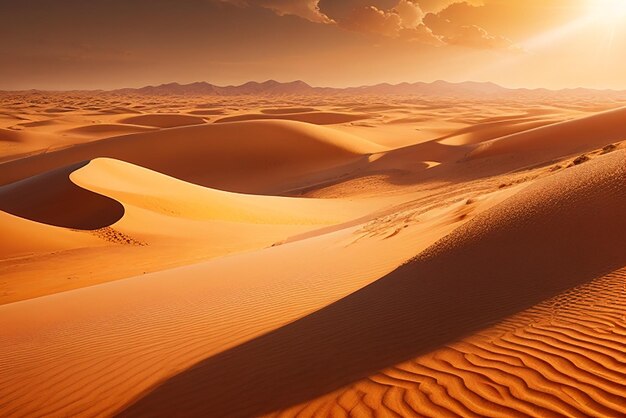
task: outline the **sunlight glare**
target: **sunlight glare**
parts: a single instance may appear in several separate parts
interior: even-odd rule
[[[598,18],[615,22],[619,20],[626,20],[626,0],[589,0],[589,13]]]

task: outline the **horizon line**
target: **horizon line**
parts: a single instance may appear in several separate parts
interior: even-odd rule
[[[87,88],[58,89],[48,88],[36,88],[8,89],[0,88],[0,92],[5,93],[36,92],[56,93],[79,92],[114,92],[124,90],[140,90],[146,88],[157,88],[171,85],[175,85],[183,87],[195,84],[201,84],[213,86],[219,88],[239,88],[249,84],[256,84],[261,85],[269,83],[275,83],[280,85],[284,85],[298,83],[302,83],[313,89],[346,90],[378,87],[385,85],[392,87],[397,87],[403,85],[409,85],[411,86],[419,84],[430,85],[441,83],[452,85],[474,84],[485,85],[489,85],[506,90],[515,91],[536,91],[541,90],[553,92],[559,92],[577,90],[583,90],[601,92],[626,92],[626,88],[610,88],[586,87],[582,86],[572,87],[553,88],[547,87],[510,87],[491,81],[478,81],[474,80],[456,81],[451,81],[443,79],[438,79],[431,81],[404,81],[395,83],[389,82],[381,82],[370,84],[355,85],[343,87],[314,85],[303,80],[299,79],[288,81],[281,81],[271,78],[262,81],[252,80],[246,81],[239,84],[215,84],[206,80],[183,83],[176,81],[162,82],[159,84],[150,84],[134,87],[98,88],[91,89]]]

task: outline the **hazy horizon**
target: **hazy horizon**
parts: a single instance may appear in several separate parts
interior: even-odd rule
[[[285,79],[279,80],[272,78],[258,78],[232,83],[219,83],[208,80],[195,80],[187,82],[182,82],[174,80],[157,82],[148,84],[121,85],[109,88],[82,88],[64,89],[42,88],[8,89],[0,89],[3,92],[16,92],[39,91],[43,92],[100,91],[112,91],[130,89],[140,89],[146,87],[156,87],[177,84],[183,86],[193,84],[204,83],[219,87],[240,87],[250,83],[255,83],[262,84],[268,82],[276,82],[280,84],[286,84],[298,82],[302,82],[313,88],[342,90],[366,87],[373,87],[385,84],[395,86],[403,84],[415,84],[422,83],[427,85],[441,82],[449,84],[460,85],[468,83],[485,84],[492,84],[505,89],[510,90],[526,89],[527,90],[544,90],[555,91],[583,89],[593,91],[610,91],[617,92],[626,91],[626,87],[622,88],[609,88],[578,86],[574,86],[554,88],[539,86],[527,86],[523,85],[519,86],[507,85],[487,80],[483,81],[475,80],[466,80],[454,81],[442,79],[406,81],[402,81],[391,83],[386,81],[382,81],[369,84],[351,85],[319,85],[300,79]]]

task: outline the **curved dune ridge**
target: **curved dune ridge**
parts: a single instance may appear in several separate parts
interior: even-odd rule
[[[626,266],[626,218],[622,215],[626,202],[626,151],[617,151],[538,182],[468,222],[408,263],[368,286],[318,311],[257,338],[209,358],[163,382],[121,412],[120,416],[173,415],[184,405],[187,416],[247,416],[265,414],[306,402],[389,367],[429,352],[566,290]],[[516,374],[521,380],[507,381],[508,387],[527,402],[544,397],[543,409],[562,414],[558,397],[567,400],[576,417],[592,411],[618,416],[623,408],[625,370],[618,362],[609,363],[619,368],[608,375],[609,366],[594,369],[592,360],[576,357],[576,368],[559,354],[558,345],[536,342],[557,367],[570,374],[570,381],[594,382],[595,388],[585,384],[569,386],[559,382],[566,378],[546,362],[514,360],[506,350],[498,349],[499,359],[521,368]],[[480,416],[486,412],[485,403],[476,397],[464,397],[461,405],[455,398],[461,389],[462,380],[451,378],[435,382],[431,380],[413,391],[413,399],[421,397],[450,410]],[[495,399],[505,396],[488,380],[482,377],[482,398],[489,396]],[[608,324],[613,334],[605,343],[623,338],[623,317],[608,315],[621,328]],[[599,354],[587,345],[587,357],[596,360]],[[604,340],[602,331],[582,339]],[[532,411],[518,403],[508,407],[528,412]],[[513,335],[506,344],[514,351],[516,342]],[[526,353],[542,355],[532,344]],[[575,345],[566,347],[574,352],[586,349]],[[534,376],[541,376],[555,385],[545,384]],[[598,321],[591,312],[587,322]],[[358,394],[365,399],[368,393]]]
[[[21,144],[38,143],[49,143],[53,137],[52,135],[44,133],[36,132],[36,133],[10,129],[4,129],[0,128],[0,147],[3,143],[1,142]]]
[[[297,114],[295,113],[306,113],[315,112],[316,110],[315,108],[307,107],[281,107],[277,108],[273,108],[261,109],[261,113],[272,115]]]
[[[350,164],[366,163],[366,154],[380,151],[382,147],[351,135],[320,126],[290,121],[250,121],[242,122],[194,126],[140,133],[105,139],[60,150],[13,161],[0,165],[0,179],[5,183],[18,180],[46,171],[71,164],[100,157],[110,157],[148,168],[193,183],[213,188],[246,193],[268,193],[315,183],[350,171]]]
[[[206,188],[179,180],[148,169],[110,158],[97,158],[84,167],[72,173],[72,181],[87,190],[112,198],[124,205],[128,210],[137,208],[172,217],[199,220],[213,220],[274,225],[298,224],[303,225],[324,225],[344,221],[359,212],[360,207],[367,208],[368,204],[311,199],[247,195]]]
[[[138,125],[151,127],[166,128],[203,124],[206,123],[203,118],[195,116],[178,114],[144,114],[142,115],[127,117],[119,120],[118,123],[125,124]]]
[[[288,112],[286,113],[277,113],[247,114],[231,116],[218,119],[213,123],[218,123],[242,121],[270,119],[276,119],[297,121],[320,125],[327,125],[347,123],[370,118],[372,116],[365,114],[342,113],[332,112]]]
[[[80,126],[66,130],[65,133],[82,136],[92,137],[103,136],[110,136],[128,134],[138,132],[144,132],[153,129],[153,127],[136,125],[137,126],[122,124],[94,124],[90,125]]]
[[[76,229],[93,230],[108,226],[119,220],[124,214],[124,208],[119,202],[96,193],[84,189],[75,184],[71,179],[72,173],[89,163],[83,162],[60,168],[0,187],[0,210],[22,218],[50,225]]]
[[[505,136],[522,132],[552,124],[555,122],[551,119],[534,117],[528,117],[526,118],[508,119],[493,121],[488,121],[475,124],[456,130],[437,139],[440,144],[460,146],[465,145],[475,145],[490,140],[500,138]]]
[[[521,156],[538,155],[545,161],[553,158],[565,156],[601,147],[609,143],[626,139],[626,106],[618,109],[598,113],[590,116],[558,123],[525,131],[491,140],[480,144],[469,153],[469,159],[476,159],[499,155],[514,154]]]
[[[291,236],[324,228],[331,228],[362,217],[377,209],[388,205],[389,199],[364,200],[314,199],[239,194],[221,191],[187,183],[148,169],[110,158],[97,158],[69,174],[71,186],[85,191],[62,203],[73,207],[63,211],[65,226],[80,226],[71,218],[76,210],[90,205],[81,199],[92,192],[113,199],[124,207],[123,216],[109,227],[87,232],[59,228],[17,217],[0,211],[0,232],[17,238],[3,241],[0,250],[2,258],[28,256],[27,262],[0,263],[0,304],[12,302],[125,278],[140,274],[246,251],[257,250],[282,242]],[[35,207],[44,214],[60,205],[50,207],[50,201],[67,197],[54,182],[54,176],[39,175],[39,189],[47,188],[50,197]],[[106,226],[98,210],[90,210],[83,215],[95,217],[82,221],[102,222],[93,226]],[[129,257],[133,260],[132,266],[126,264]]]

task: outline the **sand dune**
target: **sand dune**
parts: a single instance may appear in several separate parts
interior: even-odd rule
[[[307,113],[314,112],[316,109],[308,107],[283,107],[279,108],[270,108],[261,110],[261,113],[272,115],[281,115],[288,114],[303,113]]]
[[[492,140],[481,144],[469,154],[469,158],[475,159],[498,155],[517,154],[540,156],[543,160],[549,160],[553,158],[566,156],[591,150],[626,138],[626,126],[623,122],[626,117],[626,108],[620,108],[590,116],[534,129]]]
[[[181,218],[203,220],[215,220],[264,224],[333,224],[352,217],[357,206],[370,207],[366,204],[286,198],[270,196],[252,196],[206,188],[181,181],[150,170],[117,160],[105,158],[99,158],[90,162],[87,167],[73,172],[71,176],[72,181],[85,189],[114,199],[127,207],[138,208],[165,215]],[[81,202],[75,206],[86,207],[86,202]]]
[[[549,179],[527,189],[474,219],[436,244],[417,258],[367,287],[302,319],[210,358],[162,383],[123,412],[120,416],[149,416],[166,411],[174,414],[182,403],[190,415],[245,416],[266,413],[301,402],[348,383],[368,373],[400,362],[534,304],[571,287],[601,276],[625,265],[626,219],[621,214],[626,201],[626,152],[619,152]],[[612,384],[613,402],[586,405],[587,410],[623,412],[618,400],[624,397],[623,386]],[[519,254],[533,254],[532,262]],[[486,411],[483,404],[474,414]],[[626,370],[616,373],[623,378]],[[469,411],[475,406],[466,404]]]
[[[272,415],[277,416],[321,416],[351,414],[369,414],[374,410],[394,416],[520,416],[555,417],[621,416],[626,414],[623,381],[626,374],[624,347],[626,325],[623,316],[626,300],[622,291],[626,270],[621,269],[573,289],[460,341],[443,347],[435,352],[398,364],[323,397]]]
[[[277,119],[298,121],[320,125],[328,125],[346,123],[370,118],[370,116],[365,114],[342,113],[320,112],[288,112],[286,113],[256,114],[245,114],[221,118],[215,121],[215,123],[270,119]]]
[[[193,89],[214,89],[204,82],[183,86],[174,83],[138,91],[50,93],[36,92],[0,93],[0,382],[0,416],[488,416],[625,416],[626,338],[624,279],[626,264],[626,163],[624,109],[619,97],[535,92],[512,95],[364,96],[362,91],[336,97],[301,84],[266,83],[224,88],[224,92],[247,91],[246,96],[193,95]],[[432,87],[447,92],[468,87],[436,83]],[[369,90],[382,92],[411,87],[382,85]],[[266,95],[306,88],[308,94]]]
[[[183,370],[211,353],[215,353],[308,314],[370,283],[453,229],[458,223],[458,210],[488,208],[493,202],[486,200],[470,206],[464,202],[417,216],[413,207],[394,222],[381,218],[362,228],[358,225],[287,244],[213,260],[193,266],[188,266],[18,303],[0,306],[0,325],[5,328],[10,344],[0,349],[13,353],[0,380],[0,393],[14,405],[20,404],[23,411],[37,409],[38,388],[55,387],[55,391],[39,411],[60,411],[67,414],[91,415],[101,413],[108,415],[132,400],[137,394],[171,375],[173,370]],[[29,380],[30,390],[14,387],[12,382]],[[27,335],[39,335],[47,341],[44,345],[32,341]],[[377,257],[382,241],[388,244],[385,257]],[[96,397],[85,397],[82,388],[93,389]],[[398,225],[403,232],[386,239]],[[411,225],[407,228],[400,226],[405,222]],[[497,191],[498,196],[509,191]],[[60,326],[65,332],[55,332]],[[168,368],[162,368],[166,358]]]
[[[3,211],[0,214],[0,231],[4,237],[12,237],[12,240],[5,239],[0,242],[0,260],[8,260],[15,257],[24,257],[36,253],[61,251],[79,247],[98,246],[105,243],[93,236],[87,235],[80,232],[52,226],[32,221],[12,215]]]
[[[86,190],[75,185],[70,178],[73,172],[86,164],[85,162],[61,168],[0,187],[0,210],[41,223],[75,229],[98,229],[112,224],[121,218],[125,212],[123,206],[117,202],[104,196]]]
[[[440,143],[448,145],[460,145],[477,144],[485,141],[520,132],[524,132],[533,129],[552,124],[554,121],[549,119],[529,117],[524,119],[490,121],[477,124],[467,127],[446,135],[438,140]]]
[[[222,115],[226,113],[224,110],[220,109],[203,109],[199,110],[192,110],[187,112],[192,115],[209,116]]]
[[[149,132],[111,138],[27,158],[0,166],[0,177],[5,183],[18,180],[41,172],[77,162],[100,157],[111,157],[152,169],[189,182],[226,190],[257,193],[292,188],[320,181],[327,177],[336,177],[337,171],[325,174],[325,170],[336,168],[341,174],[350,168],[341,167],[361,161],[367,153],[379,151],[381,147],[358,138],[319,126],[287,121],[254,121],[179,128],[173,130]],[[156,150],[148,154],[147,149]]]
[[[28,133],[17,130],[7,129],[0,129],[0,163],[6,160],[10,160],[16,155],[25,154],[42,148],[46,148],[49,144],[54,143],[55,138],[49,134],[41,133]],[[0,182],[4,177],[0,175]]]
[[[209,189],[184,182],[147,169],[117,160],[98,158],[89,162],[44,174],[0,188],[7,189],[5,204],[16,206],[7,208],[22,216],[38,216],[39,224],[26,224],[24,220],[0,225],[3,231],[14,232],[23,226],[25,234],[33,231],[63,238],[64,245],[55,247],[37,245],[35,236],[4,244],[3,254],[32,253],[27,262],[16,265],[10,263],[0,264],[0,272],[4,277],[6,293],[0,296],[0,304],[57,291],[77,288],[151,271],[247,250],[262,248],[284,240],[290,235],[349,221],[390,203],[387,198],[359,202],[244,195]],[[92,267],[103,262],[105,266],[108,259],[121,261],[118,266],[100,271]],[[50,267],[50,254],[42,253],[47,248],[64,251],[53,256],[58,261],[53,271]],[[53,230],[47,224],[86,229],[82,235],[76,230]],[[134,264],[124,263],[129,253],[133,253]]]
[[[168,128],[192,125],[196,125],[205,123],[204,119],[195,116],[176,114],[145,114],[147,115],[142,115],[127,117],[119,120],[118,122],[122,124],[139,125],[147,126],[151,127]]]
[[[136,126],[121,124],[92,124],[94,125],[89,125],[72,128],[67,130],[66,133],[74,135],[80,135],[89,137],[94,136],[104,137],[109,136],[114,136],[147,131],[151,129],[151,127],[141,126]]]

